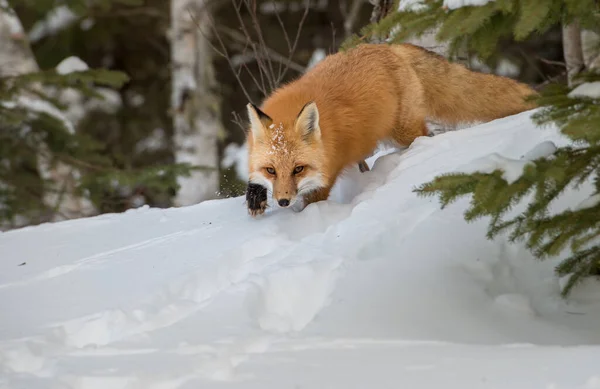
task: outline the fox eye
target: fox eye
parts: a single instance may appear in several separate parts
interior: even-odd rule
[[[294,174],[298,174],[302,172],[304,170],[304,166],[297,166],[294,170]]]
[[[272,175],[275,175],[276,173],[275,169],[270,167],[266,168],[267,172]]]

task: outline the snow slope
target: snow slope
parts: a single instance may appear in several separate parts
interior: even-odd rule
[[[507,159],[517,159],[534,149],[538,153],[567,143],[555,129],[536,129],[530,121],[529,112],[478,126],[416,141],[410,148],[371,160],[373,171],[362,174],[352,170],[341,180],[329,201],[313,204],[300,213],[272,208],[257,221],[247,217],[242,197],[205,202],[196,206],[166,210],[142,208],[122,214],[44,225],[0,234],[0,388],[170,389],[175,388],[319,389],[330,388],[524,388],[529,389],[600,388],[600,292],[594,281],[577,290],[569,302],[559,298],[559,281],[553,276],[554,261],[536,262],[522,246],[484,239],[487,220],[467,225],[462,217],[468,198],[442,211],[436,199],[418,199],[411,189],[441,173],[496,164]],[[562,198],[555,209],[575,206],[590,196],[591,185]]]

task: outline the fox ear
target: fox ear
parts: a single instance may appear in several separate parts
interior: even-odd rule
[[[261,138],[264,134],[265,128],[270,126],[273,122],[273,120],[252,103],[248,103],[247,106],[248,116],[250,123],[250,130],[255,140]]]
[[[303,139],[307,141],[314,140],[319,140],[321,136],[321,132],[319,124],[319,112],[316,104],[313,100],[304,106],[300,112],[297,118],[296,123],[296,130],[302,135]]]

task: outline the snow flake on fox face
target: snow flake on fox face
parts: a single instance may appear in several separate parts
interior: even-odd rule
[[[284,127],[282,123],[280,123],[277,125],[273,123],[268,127],[272,132],[270,139],[270,150],[266,152],[268,155],[281,154],[289,154],[289,147],[285,135]]]

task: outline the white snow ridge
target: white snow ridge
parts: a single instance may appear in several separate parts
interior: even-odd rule
[[[259,219],[249,218],[242,197],[203,202],[199,205],[167,210],[140,208],[126,212],[0,233],[0,389],[184,389],[191,388],[296,389],[478,388],[535,389],[600,389],[600,292],[599,283],[592,279],[567,300],[560,298],[560,282],[552,272],[559,259],[535,261],[523,245],[485,239],[487,220],[466,224],[462,215],[470,200],[466,198],[441,211],[437,200],[418,198],[412,189],[438,175],[471,167],[470,171],[507,168],[509,180],[532,158],[547,155],[568,142],[556,129],[535,129],[528,112],[467,129],[419,139],[408,149],[371,159],[371,172],[350,171],[341,179],[330,200],[310,205],[301,212],[272,208]],[[582,204],[594,194],[590,183],[577,191],[570,191],[552,206],[557,211]]]

